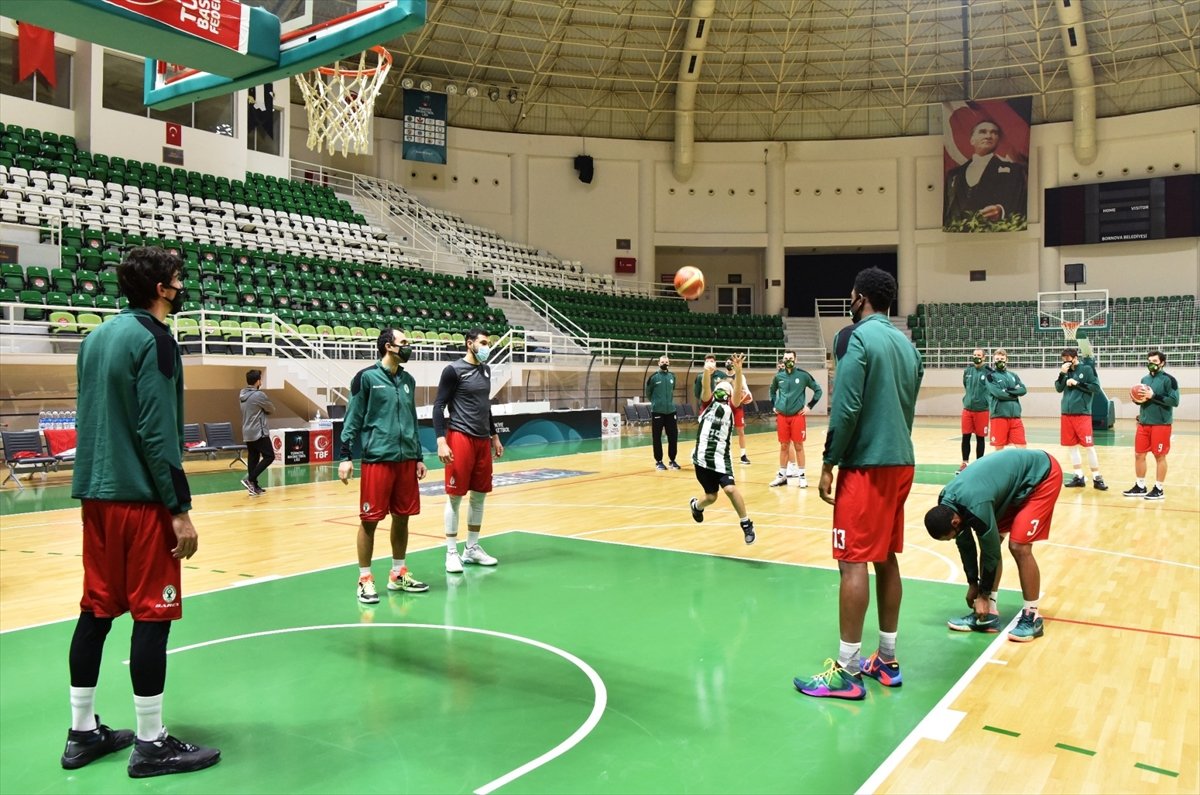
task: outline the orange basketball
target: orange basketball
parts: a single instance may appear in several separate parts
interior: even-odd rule
[[[1140,404],[1146,402],[1153,394],[1153,390],[1148,386],[1139,383],[1131,387],[1130,392],[1131,400],[1136,403]]]
[[[705,279],[703,274],[698,268],[691,266],[684,266],[677,271],[674,277],[674,287],[678,294],[686,300],[696,300],[702,295],[705,289]]]

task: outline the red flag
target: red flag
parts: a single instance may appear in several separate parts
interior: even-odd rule
[[[56,87],[55,53],[54,46],[54,32],[25,22],[18,22],[18,82],[26,79],[36,72],[40,73],[51,87]]]
[[[182,146],[182,129],[180,123],[165,122],[166,132],[166,137],[165,141],[167,145],[176,146]]]

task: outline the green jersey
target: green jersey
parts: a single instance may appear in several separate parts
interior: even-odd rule
[[[733,423],[733,410],[727,403],[713,400],[701,413],[698,419],[699,427],[696,446],[692,457],[693,465],[724,474],[732,473],[730,440]]]
[[[1094,369],[1088,364],[1081,362],[1066,373],[1060,372],[1055,383],[1055,390],[1062,394],[1061,403],[1061,414],[1066,415],[1091,415],[1093,398],[1100,388],[1099,381]],[[1067,384],[1068,379],[1078,382],[1073,386]]]
[[[808,390],[813,391],[813,397],[806,403],[809,409],[813,408],[824,393],[816,380],[806,371],[797,367],[789,373],[786,368],[777,372],[770,385],[769,395],[774,408],[778,413],[790,416],[798,414],[806,404],[805,396]]]
[[[703,402],[703,380],[705,376],[705,372],[703,371],[697,375],[694,381],[694,396],[698,402]],[[724,377],[720,371],[715,370],[708,374],[710,394],[713,386]]]
[[[964,395],[963,400],[963,409],[970,411],[985,411],[989,409],[988,393],[986,387],[986,367],[969,366],[964,369],[963,376]]]
[[[1141,405],[1138,417],[1138,423],[1144,425],[1171,425],[1173,418],[1173,409],[1179,405],[1179,389],[1177,380],[1171,375],[1166,373],[1160,369],[1156,374],[1143,376],[1141,383],[1150,387],[1154,391],[1154,395],[1146,402]]]
[[[341,438],[341,459],[352,460],[352,443],[361,433],[362,445],[362,461],[371,463],[422,460],[423,454],[419,438],[415,402],[415,379],[399,365],[394,376],[380,361],[354,375],[351,384],[351,396],[345,415]]]
[[[648,379],[645,390],[645,397],[651,402],[651,412],[658,414],[671,414],[676,410],[673,398],[675,387],[675,375],[667,371],[658,370]]]
[[[191,510],[190,488],[182,468],[183,430],[183,371],[179,348],[167,327],[147,310],[128,308],[93,330],[82,343],[77,360],[78,399],[77,451],[72,478],[72,498],[163,504],[173,516]]]
[[[1008,448],[979,459],[961,472],[939,493],[938,502],[952,508],[961,518],[964,524],[979,536],[979,559],[977,563],[975,538],[965,529],[957,535],[956,542],[968,581],[977,582],[984,593],[993,591],[996,570],[1000,562],[1001,548],[999,522],[1019,509],[1051,471],[1049,454],[1044,451]]]
[[[985,376],[985,386],[988,396],[990,417],[1009,418],[1021,418],[1021,406],[1019,398],[1027,393],[1027,388],[1013,371],[1007,369],[1003,371],[987,368]]]
[[[830,414],[823,459],[824,464],[856,468],[880,466],[915,465],[911,433],[917,396],[923,376],[921,356],[908,338],[897,330],[885,315],[876,313],[842,329],[835,338],[836,379],[830,404]]]

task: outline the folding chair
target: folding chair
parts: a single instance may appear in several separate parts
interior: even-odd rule
[[[232,433],[232,426],[230,422],[210,423],[205,422],[204,427],[207,444],[221,451],[234,451],[237,455],[236,459],[230,462],[229,467],[232,468],[235,463],[240,462],[248,468],[248,462],[242,457],[242,451],[248,450],[247,445],[236,443]]]
[[[52,469],[56,469],[59,462],[58,458],[46,454],[40,432],[35,430],[12,432],[0,432],[0,440],[3,444],[5,464],[8,468],[8,474],[0,483],[1,487],[10,479],[16,483],[19,490],[23,491],[24,486],[19,479],[19,470],[42,470],[44,480],[46,473]]]

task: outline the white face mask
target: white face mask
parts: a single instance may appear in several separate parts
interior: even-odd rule
[[[485,344],[481,344],[475,351],[475,358],[481,363],[486,362],[490,354],[490,347]]]

